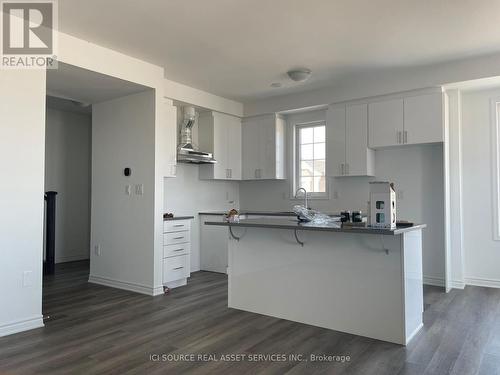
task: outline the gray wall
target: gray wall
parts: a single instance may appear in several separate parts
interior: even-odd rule
[[[82,114],[50,108],[47,108],[46,120],[45,159],[45,191],[57,191],[56,218],[56,263],[85,259],[89,259],[90,239],[90,214],[91,132],[92,124],[90,114]]]

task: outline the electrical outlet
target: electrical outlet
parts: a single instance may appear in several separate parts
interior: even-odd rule
[[[135,185],[135,194],[138,195],[143,195],[144,191],[144,185],[142,184],[139,184]]]
[[[29,287],[33,285],[33,280],[32,273],[33,275],[32,271],[24,271],[23,276],[23,287]]]
[[[131,195],[131,185],[126,185],[125,188],[125,194],[129,196]]]
[[[101,246],[98,244],[94,246],[94,251],[95,255],[100,256],[101,254]]]

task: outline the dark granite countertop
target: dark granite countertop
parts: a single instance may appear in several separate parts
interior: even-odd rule
[[[324,231],[348,233],[365,234],[392,235],[398,235],[412,231],[426,228],[426,224],[417,224],[410,227],[399,227],[395,229],[389,229],[366,227],[355,227],[347,226],[339,228],[329,225],[321,225],[306,223],[299,223],[298,221],[290,219],[270,219],[263,218],[259,219],[244,219],[239,222],[240,223],[214,222],[207,221],[203,224],[210,225],[238,227],[247,227],[277,229],[304,230],[313,231]]]
[[[164,221],[170,221],[181,220],[194,219],[194,216],[175,216],[172,218],[164,218]]]
[[[243,210],[238,212],[241,215],[246,215],[269,216],[281,216],[285,217],[292,216],[296,216],[295,212],[289,211],[249,211]],[[227,211],[206,211],[204,212],[200,212],[197,214],[202,215],[208,215],[221,216],[227,213]],[[340,216],[337,214],[335,214],[327,213],[331,216]]]

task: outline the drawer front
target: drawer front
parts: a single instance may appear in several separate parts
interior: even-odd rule
[[[188,259],[189,255],[182,255],[178,256],[163,259],[163,282],[165,283],[174,281],[189,277],[189,264]]]
[[[176,232],[168,233],[163,234],[164,240],[164,245],[170,245],[186,243],[190,242],[190,231],[184,231],[180,232]]]
[[[190,243],[182,243],[184,244],[166,245],[163,248],[163,258],[188,254],[190,253]]]
[[[182,231],[190,230],[190,220],[172,220],[168,221],[164,221],[164,228],[163,232],[166,233]]]

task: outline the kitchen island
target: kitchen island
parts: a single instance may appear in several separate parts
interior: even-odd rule
[[[260,219],[242,220],[238,223],[228,223],[217,221],[206,221],[206,225],[227,226],[230,239],[228,243],[228,306],[234,308],[400,344],[406,345],[422,326],[423,301],[422,278],[422,231],[426,225],[418,225],[394,230],[350,227],[338,228],[332,225],[303,224],[289,218]]]

